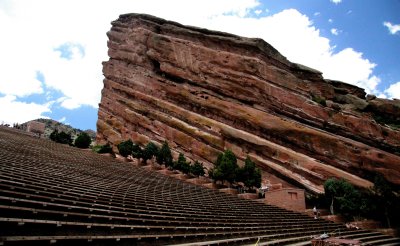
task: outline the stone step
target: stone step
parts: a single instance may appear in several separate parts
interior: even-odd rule
[[[400,238],[396,238],[398,237],[394,238],[387,238],[381,239],[365,242],[364,245],[376,245],[389,246],[400,245]]]

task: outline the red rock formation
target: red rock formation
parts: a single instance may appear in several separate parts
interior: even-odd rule
[[[150,140],[158,143],[167,140],[175,151],[184,153],[189,158],[199,160],[210,166],[220,152],[229,147],[242,161],[249,155],[271,179],[279,178],[297,186],[316,192],[323,192],[323,182],[330,177],[341,177],[360,187],[369,187],[371,183],[367,178],[376,172],[382,173],[391,183],[400,184],[400,131],[378,123],[372,118],[389,108],[394,112],[398,104],[386,99],[384,103],[374,103],[378,99],[366,101],[363,89],[338,81],[324,80],[320,72],[289,61],[270,45],[260,39],[251,39],[220,32],[186,26],[147,15],[127,14],[112,23],[112,28],[107,34],[110,60],[103,63],[104,83],[97,124],[97,141],[115,144],[127,138],[144,145]]]

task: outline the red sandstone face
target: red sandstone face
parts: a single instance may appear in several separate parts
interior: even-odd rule
[[[114,145],[127,138],[144,145],[149,141],[160,143],[167,139],[175,154],[181,152],[193,160],[200,160],[210,167],[220,152],[229,147],[242,161],[249,155],[264,172],[265,182],[304,187],[313,192],[323,192],[323,182],[330,177],[341,177],[358,186],[368,187],[373,184],[365,178],[371,173],[380,172],[390,181],[400,185],[400,132],[376,123],[370,115],[382,112],[394,117],[398,102],[387,100],[377,106],[374,100],[368,102],[364,99],[365,93],[362,89],[341,82],[324,80],[319,72],[288,61],[272,47],[263,41],[190,27],[143,15],[130,15],[115,21],[112,28],[107,34],[110,60],[103,63],[104,82],[97,126],[97,141],[102,142],[109,141]]]

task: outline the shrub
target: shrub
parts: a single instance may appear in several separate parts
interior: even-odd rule
[[[165,140],[161,148],[158,152],[156,156],[156,160],[160,165],[165,164],[166,167],[168,167],[172,165],[173,160],[172,156],[171,151],[167,142]]]
[[[186,174],[188,174],[190,171],[190,163],[188,162],[187,161],[185,157],[182,153],[180,153],[178,159],[174,164],[174,168],[181,171]]]
[[[190,173],[198,177],[200,176],[204,176],[205,173],[203,164],[198,162],[197,160],[196,160],[193,165],[190,166]]]
[[[214,183],[218,181],[224,181],[222,172],[217,168],[215,167],[208,170],[209,179],[210,178],[214,180]]]
[[[87,148],[89,147],[91,143],[91,139],[89,135],[85,132],[81,132],[77,137],[74,142],[74,145],[79,148]]]
[[[143,155],[143,151],[142,149],[138,144],[134,144],[132,148],[132,157],[137,158],[137,159],[139,163],[140,157],[141,159]]]
[[[130,139],[126,141],[124,141],[122,142],[117,145],[118,150],[121,156],[126,157],[130,155],[131,155],[133,147],[133,143]]]
[[[146,163],[147,161],[148,160],[153,158],[153,156],[156,156],[158,152],[158,148],[153,142],[149,142],[144,149],[142,155],[143,162]]]
[[[73,142],[71,135],[67,133],[63,132],[58,132],[58,130],[54,130],[50,135],[49,138],[53,141],[57,142],[58,143],[72,145],[72,140]]]
[[[100,154],[105,153],[113,153],[112,148],[108,142],[107,144],[103,145],[97,145],[93,147],[93,151]]]
[[[312,98],[313,101],[316,102],[321,105],[326,107],[327,105],[326,103],[326,99],[325,98],[313,95]]]

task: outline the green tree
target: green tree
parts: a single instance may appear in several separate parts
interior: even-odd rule
[[[92,141],[90,137],[86,132],[81,132],[77,137],[74,142],[74,145],[79,148],[88,148],[90,146],[91,142]]]
[[[245,163],[243,167],[238,169],[237,176],[237,181],[239,181],[243,182],[245,186],[251,189],[254,187],[259,188],[261,185],[261,174],[260,170],[256,167],[255,163],[247,156]]]
[[[165,164],[166,167],[168,167],[172,165],[173,161],[172,154],[168,144],[165,140],[162,146],[158,152],[156,158],[157,163],[161,164],[159,165]]]
[[[335,210],[343,214],[352,214],[356,213],[359,206],[359,202],[360,196],[359,192],[349,183],[343,179],[329,178],[324,184],[325,195],[331,200],[330,208],[331,214],[335,214]]]
[[[72,139],[71,135],[67,133],[63,132],[58,132],[58,130],[56,129],[50,134],[49,138],[53,141],[57,142],[58,143],[72,145],[73,140]]]
[[[132,147],[132,157],[137,159],[139,163],[140,159],[141,158],[143,157],[143,151],[141,147],[139,147],[141,146],[135,143]]]
[[[112,148],[110,144],[108,143],[104,145],[97,145],[93,147],[93,151],[100,154],[103,153],[112,153]]]
[[[208,173],[209,177],[214,180],[214,183],[218,182],[216,181],[221,181],[221,183],[224,179],[223,180],[223,175],[220,169],[219,169],[215,167],[214,167],[210,169],[209,168]]]
[[[203,164],[199,162],[196,160],[193,165],[191,165],[190,169],[190,173],[191,173],[196,176],[198,177],[200,176],[204,176],[205,173]]]
[[[186,160],[185,156],[181,153],[180,152],[178,159],[174,164],[174,169],[179,170],[186,174],[188,174],[190,171],[190,163]]]
[[[59,134],[57,129],[56,129],[52,131],[49,137],[50,139],[51,140],[57,142],[58,137],[58,133]]]
[[[393,191],[396,190],[392,186],[381,174],[375,176],[374,183],[372,190],[373,194],[374,194],[376,199],[374,199],[378,209],[379,213],[383,215],[386,221],[388,227],[392,226],[392,218],[394,218],[398,212],[399,206],[400,205],[399,201],[399,197],[397,197]]]
[[[60,132],[58,136],[58,139],[59,143],[65,144],[72,145],[72,140],[73,142],[71,135],[68,133],[64,132]]]
[[[124,141],[118,144],[117,147],[119,152],[121,156],[126,157],[132,154],[133,144],[133,143],[130,139],[125,141]]]
[[[153,156],[156,156],[158,152],[158,148],[153,142],[149,142],[145,147],[143,151],[142,156],[143,163],[146,163],[148,159],[149,160],[153,158]]]
[[[235,181],[236,177],[237,169],[239,168],[237,163],[237,159],[233,152],[230,150],[226,150],[224,153],[219,166],[218,168],[223,175],[223,179],[227,181],[231,184]]]
[[[231,150],[227,150],[223,153],[219,154],[214,166],[209,172],[209,176],[216,181],[220,180],[222,181],[226,180],[227,181],[231,184],[235,181],[238,167],[237,163],[237,159],[233,152]]]

